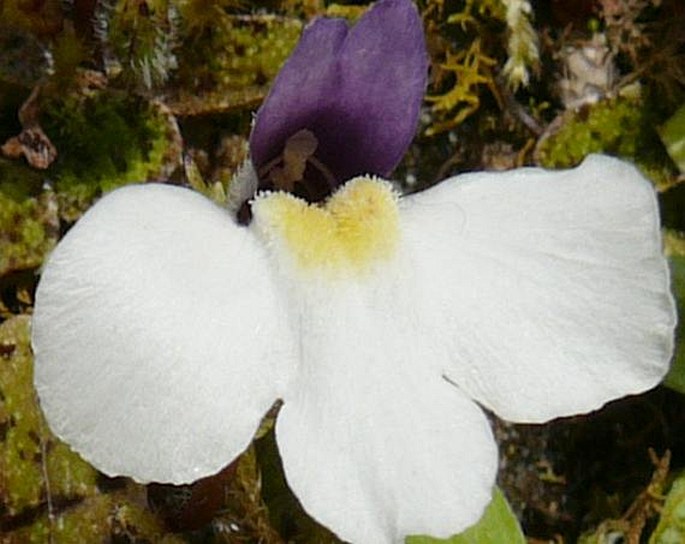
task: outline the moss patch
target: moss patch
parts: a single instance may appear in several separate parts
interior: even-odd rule
[[[94,197],[126,184],[163,178],[169,168],[169,161],[178,161],[177,153],[172,153],[175,138],[167,115],[160,109],[142,99],[112,91],[98,93],[90,97],[70,96],[46,104],[42,121],[44,129],[59,152],[58,159],[48,172],[54,181],[60,204],[60,214],[67,219],[74,219],[88,206]]]

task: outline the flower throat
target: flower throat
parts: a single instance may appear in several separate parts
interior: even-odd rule
[[[358,177],[345,184],[323,204],[311,204],[291,194],[282,192],[268,193],[253,202],[253,210],[260,234],[269,241],[283,244],[300,269],[319,270],[335,275],[345,272],[362,272],[374,264],[391,258],[395,253],[399,237],[399,228],[397,196],[388,182],[368,177]]]
[[[258,176],[261,181],[277,190],[282,190],[303,198],[310,202],[318,202],[330,195],[337,185],[335,177],[329,168],[315,156],[319,143],[314,133],[307,129],[302,129],[293,134],[286,142],[281,154],[261,167],[258,172]]]

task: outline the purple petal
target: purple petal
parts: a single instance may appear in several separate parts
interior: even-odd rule
[[[425,90],[427,73],[427,56],[421,20],[414,5],[408,0],[381,0],[374,5],[350,31],[343,19],[319,19],[305,30],[299,44],[280,72],[269,95],[257,115],[250,142],[253,163],[257,171],[282,153],[286,140],[302,129],[310,130],[318,141],[315,157],[331,171],[337,184],[359,174],[389,175],[401,159],[415,133],[421,101]]]

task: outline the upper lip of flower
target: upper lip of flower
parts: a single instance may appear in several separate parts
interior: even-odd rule
[[[426,85],[428,64],[421,20],[414,6],[406,0],[382,0],[376,4],[350,29],[345,21],[340,19],[318,19],[306,28],[298,45],[279,73],[266,100],[257,113],[250,139],[251,158],[256,171],[261,174],[260,188],[272,188],[273,180],[267,179],[266,170],[279,161],[288,140],[305,129],[313,136],[315,144],[313,167],[304,175],[310,177],[310,186],[303,189],[303,196],[312,201],[321,200],[331,194],[336,187],[354,176],[368,174],[387,177],[398,164],[413,138]]]

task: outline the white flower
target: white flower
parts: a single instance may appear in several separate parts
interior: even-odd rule
[[[664,376],[672,353],[675,313],[666,262],[662,256],[656,199],[650,184],[629,164],[595,155],[574,170],[551,172],[535,168],[456,176],[423,193],[398,198],[386,181],[360,177],[342,186],[324,205],[309,205],[286,193],[260,194],[252,204],[253,222],[240,227],[228,213],[200,195],[179,187],[151,184],[121,188],[104,197],[68,233],[49,259],[37,292],[33,328],[36,388],[49,423],[55,433],[107,475],[129,475],[138,481],[185,483],[217,472],[247,448],[263,415],[277,398],[283,400],[275,431],[288,483],[307,511],[345,540],[360,543],[400,542],[406,534],[452,535],[476,522],[490,499],[497,463],[496,447],[482,406],[511,421],[534,422],[595,410],[611,399],[652,388]]]

